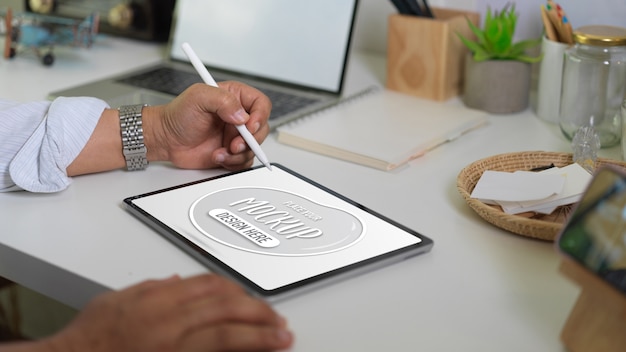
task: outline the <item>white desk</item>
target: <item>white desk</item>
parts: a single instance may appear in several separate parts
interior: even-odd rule
[[[279,303],[275,308],[287,317],[296,336],[294,351],[563,351],[558,336],[578,294],[578,288],[557,272],[559,258],[551,244],[510,234],[485,222],[466,205],[456,189],[456,178],[459,171],[472,161],[499,153],[530,150],[569,151],[569,145],[554,126],[545,124],[529,112],[492,117],[489,124],[410,163],[408,167],[392,172],[385,172],[340,161],[278,144],[272,134],[263,146],[271,160],[285,165],[385,215],[434,239],[435,245],[430,253]],[[163,277],[176,273],[186,276],[206,270],[124,210],[121,203],[124,197],[215,175],[223,171],[188,171],[175,169],[167,165],[152,164],[144,173],[119,171],[79,177],[68,190],[56,194],[0,193],[0,274],[75,307],[80,307],[96,293],[106,289],[118,289],[149,278]],[[90,50],[58,50],[55,65],[47,69],[32,57],[19,57],[12,61],[0,60],[0,96],[23,100],[45,98],[50,91],[156,61],[163,50],[160,46],[104,37]],[[384,59],[357,54],[351,61],[348,92],[372,83],[384,84]],[[602,151],[603,156],[620,158],[619,148]]]

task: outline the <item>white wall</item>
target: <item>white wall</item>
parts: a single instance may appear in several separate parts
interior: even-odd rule
[[[360,0],[359,10],[354,36],[354,47],[360,50],[367,50],[382,53],[386,52],[387,16],[397,12],[389,0]],[[556,2],[564,8],[574,28],[590,24],[605,24],[626,27],[626,0],[561,0]],[[516,40],[541,37],[543,29],[541,21],[540,6],[547,2],[544,0],[521,0],[516,2],[516,8],[519,16],[516,34]],[[428,3],[434,7],[443,7],[466,10],[475,11],[481,13],[481,22],[488,5],[493,9],[499,9],[512,0],[432,0]]]

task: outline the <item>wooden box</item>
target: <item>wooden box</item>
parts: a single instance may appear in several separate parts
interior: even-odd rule
[[[479,27],[479,13],[447,9],[433,8],[434,19],[430,18],[395,14],[388,17],[387,67],[387,88],[393,90],[423,98],[439,101],[443,101],[460,94],[462,87],[464,60],[466,55],[469,51],[459,38],[458,33],[471,40],[476,39],[467,24],[468,19]]]

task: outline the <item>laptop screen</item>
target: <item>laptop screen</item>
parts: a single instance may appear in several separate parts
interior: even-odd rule
[[[188,42],[206,66],[336,93],[340,93],[356,8],[357,0],[318,0],[312,1],[294,0],[178,0],[176,20],[171,39],[171,60],[189,61],[180,46],[184,42]]]

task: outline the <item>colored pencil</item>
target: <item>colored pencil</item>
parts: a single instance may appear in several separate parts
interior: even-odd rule
[[[573,39],[571,23],[570,23],[568,18],[565,12],[562,8],[562,7],[557,4],[556,6],[558,13],[558,14],[561,19],[563,30],[563,38],[561,38],[562,41],[568,44],[573,44]]]
[[[549,18],[549,16],[545,6],[541,4],[541,9],[542,21],[545,29],[546,37],[550,40],[555,41],[559,41],[559,39],[557,35],[556,30]]]
[[[564,36],[562,25],[562,21],[559,16],[557,11],[556,8],[553,3],[549,2],[546,6],[547,13],[551,23],[552,23],[553,27],[555,28],[558,39],[558,41],[562,42],[566,42],[564,40],[565,34]]]

